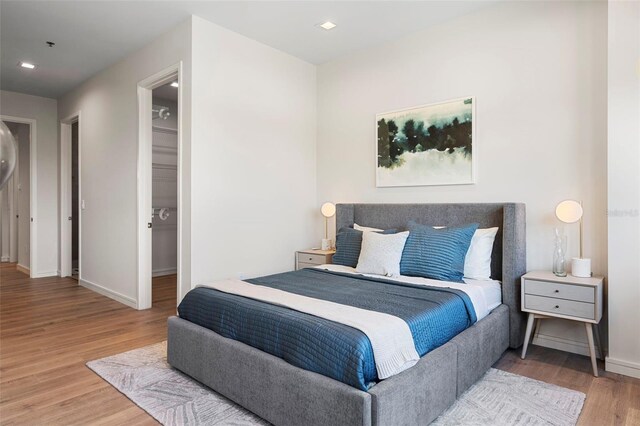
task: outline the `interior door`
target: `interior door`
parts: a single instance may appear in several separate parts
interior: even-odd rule
[[[60,170],[61,178],[61,230],[60,277],[71,276],[72,270],[72,194],[71,164],[72,158],[71,124],[61,123],[61,166]]]

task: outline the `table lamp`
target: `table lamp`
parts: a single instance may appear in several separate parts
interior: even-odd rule
[[[557,205],[555,213],[557,218],[561,221],[568,224],[579,222],[580,232],[579,249],[580,256],[572,258],[571,267],[571,275],[578,277],[591,277],[591,259],[587,258],[583,258],[583,212],[583,208],[580,202],[573,200],[564,200]]]
[[[321,206],[321,212],[325,219],[325,237],[322,241],[322,245],[321,246],[322,250],[327,250],[331,249],[332,245],[332,241],[328,237],[328,219],[336,214],[336,207],[333,203],[327,202]]]

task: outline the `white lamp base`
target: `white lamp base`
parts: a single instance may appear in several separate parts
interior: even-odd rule
[[[330,250],[332,246],[332,240],[330,239],[322,239],[321,248],[323,250]]]
[[[591,271],[591,259],[587,258],[572,258],[571,265],[571,276],[577,277],[588,278],[592,276]]]

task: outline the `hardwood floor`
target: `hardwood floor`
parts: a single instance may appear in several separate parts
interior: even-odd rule
[[[137,311],[77,285],[76,280],[56,278],[30,279],[7,263],[0,265],[0,422],[4,425],[23,424],[27,425],[124,424],[157,424],[154,420],[85,366],[88,361],[166,340],[166,318],[175,313],[175,277],[154,278],[153,309]],[[579,425],[640,425],[640,380],[605,372],[600,364],[600,378],[594,378],[590,372],[590,360],[585,357],[531,345],[526,361],[519,358],[519,351],[509,350],[495,366],[500,369],[584,392],[587,397],[580,419]]]
[[[166,340],[166,318],[175,313],[176,293],[175,277],[155,278],[153,286],[153,308],[143,311],[138,311],[79,286],[75,280],[68,278],[49,278],[31,279],[15,269],[15,265],[3,263],[0,267],[0,421],[2,425],[79,424],[157,424],[152,418],[85,366],[85,362]]]
[[[521,360],[520,355],[520,350],[508,350],[494,366],[496,368],[582,392],[587,396],[578,424],[584,426],[600,426],[613,425],[640,426],[640,380],[617,374],[604,371],[604,365],[603,361],[598,361],[599,378],[593,377],[592,372],[590,358],[566,352],[554,350],[534,345],[530,345],[528,350],[526,360]]]

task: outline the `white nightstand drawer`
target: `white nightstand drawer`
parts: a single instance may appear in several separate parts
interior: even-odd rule
[[[546,312],[555,315],[562,315],[587,319],[594,320],[595,318],[595,305],[592,303],[587,303],[576,301],[526,294],[525,295],[524,305],[526,309],[535,311]]]
[[[595,294],[594,287],[590,287],[577,285],[559,283],[544,281],[531,280],[527,279],[525,283],[525,293],[530,294],[570,300],[591,303],[595,303]]]
[[[302,262],[298,262],[297,267],[297,269],[312,268],[316,267],[319,265],[317,264],[308,263]]]
[[[307,263],[315,265],[318,265],[327,263],[327,255],[298,252],[297,257],[298,263]]]

